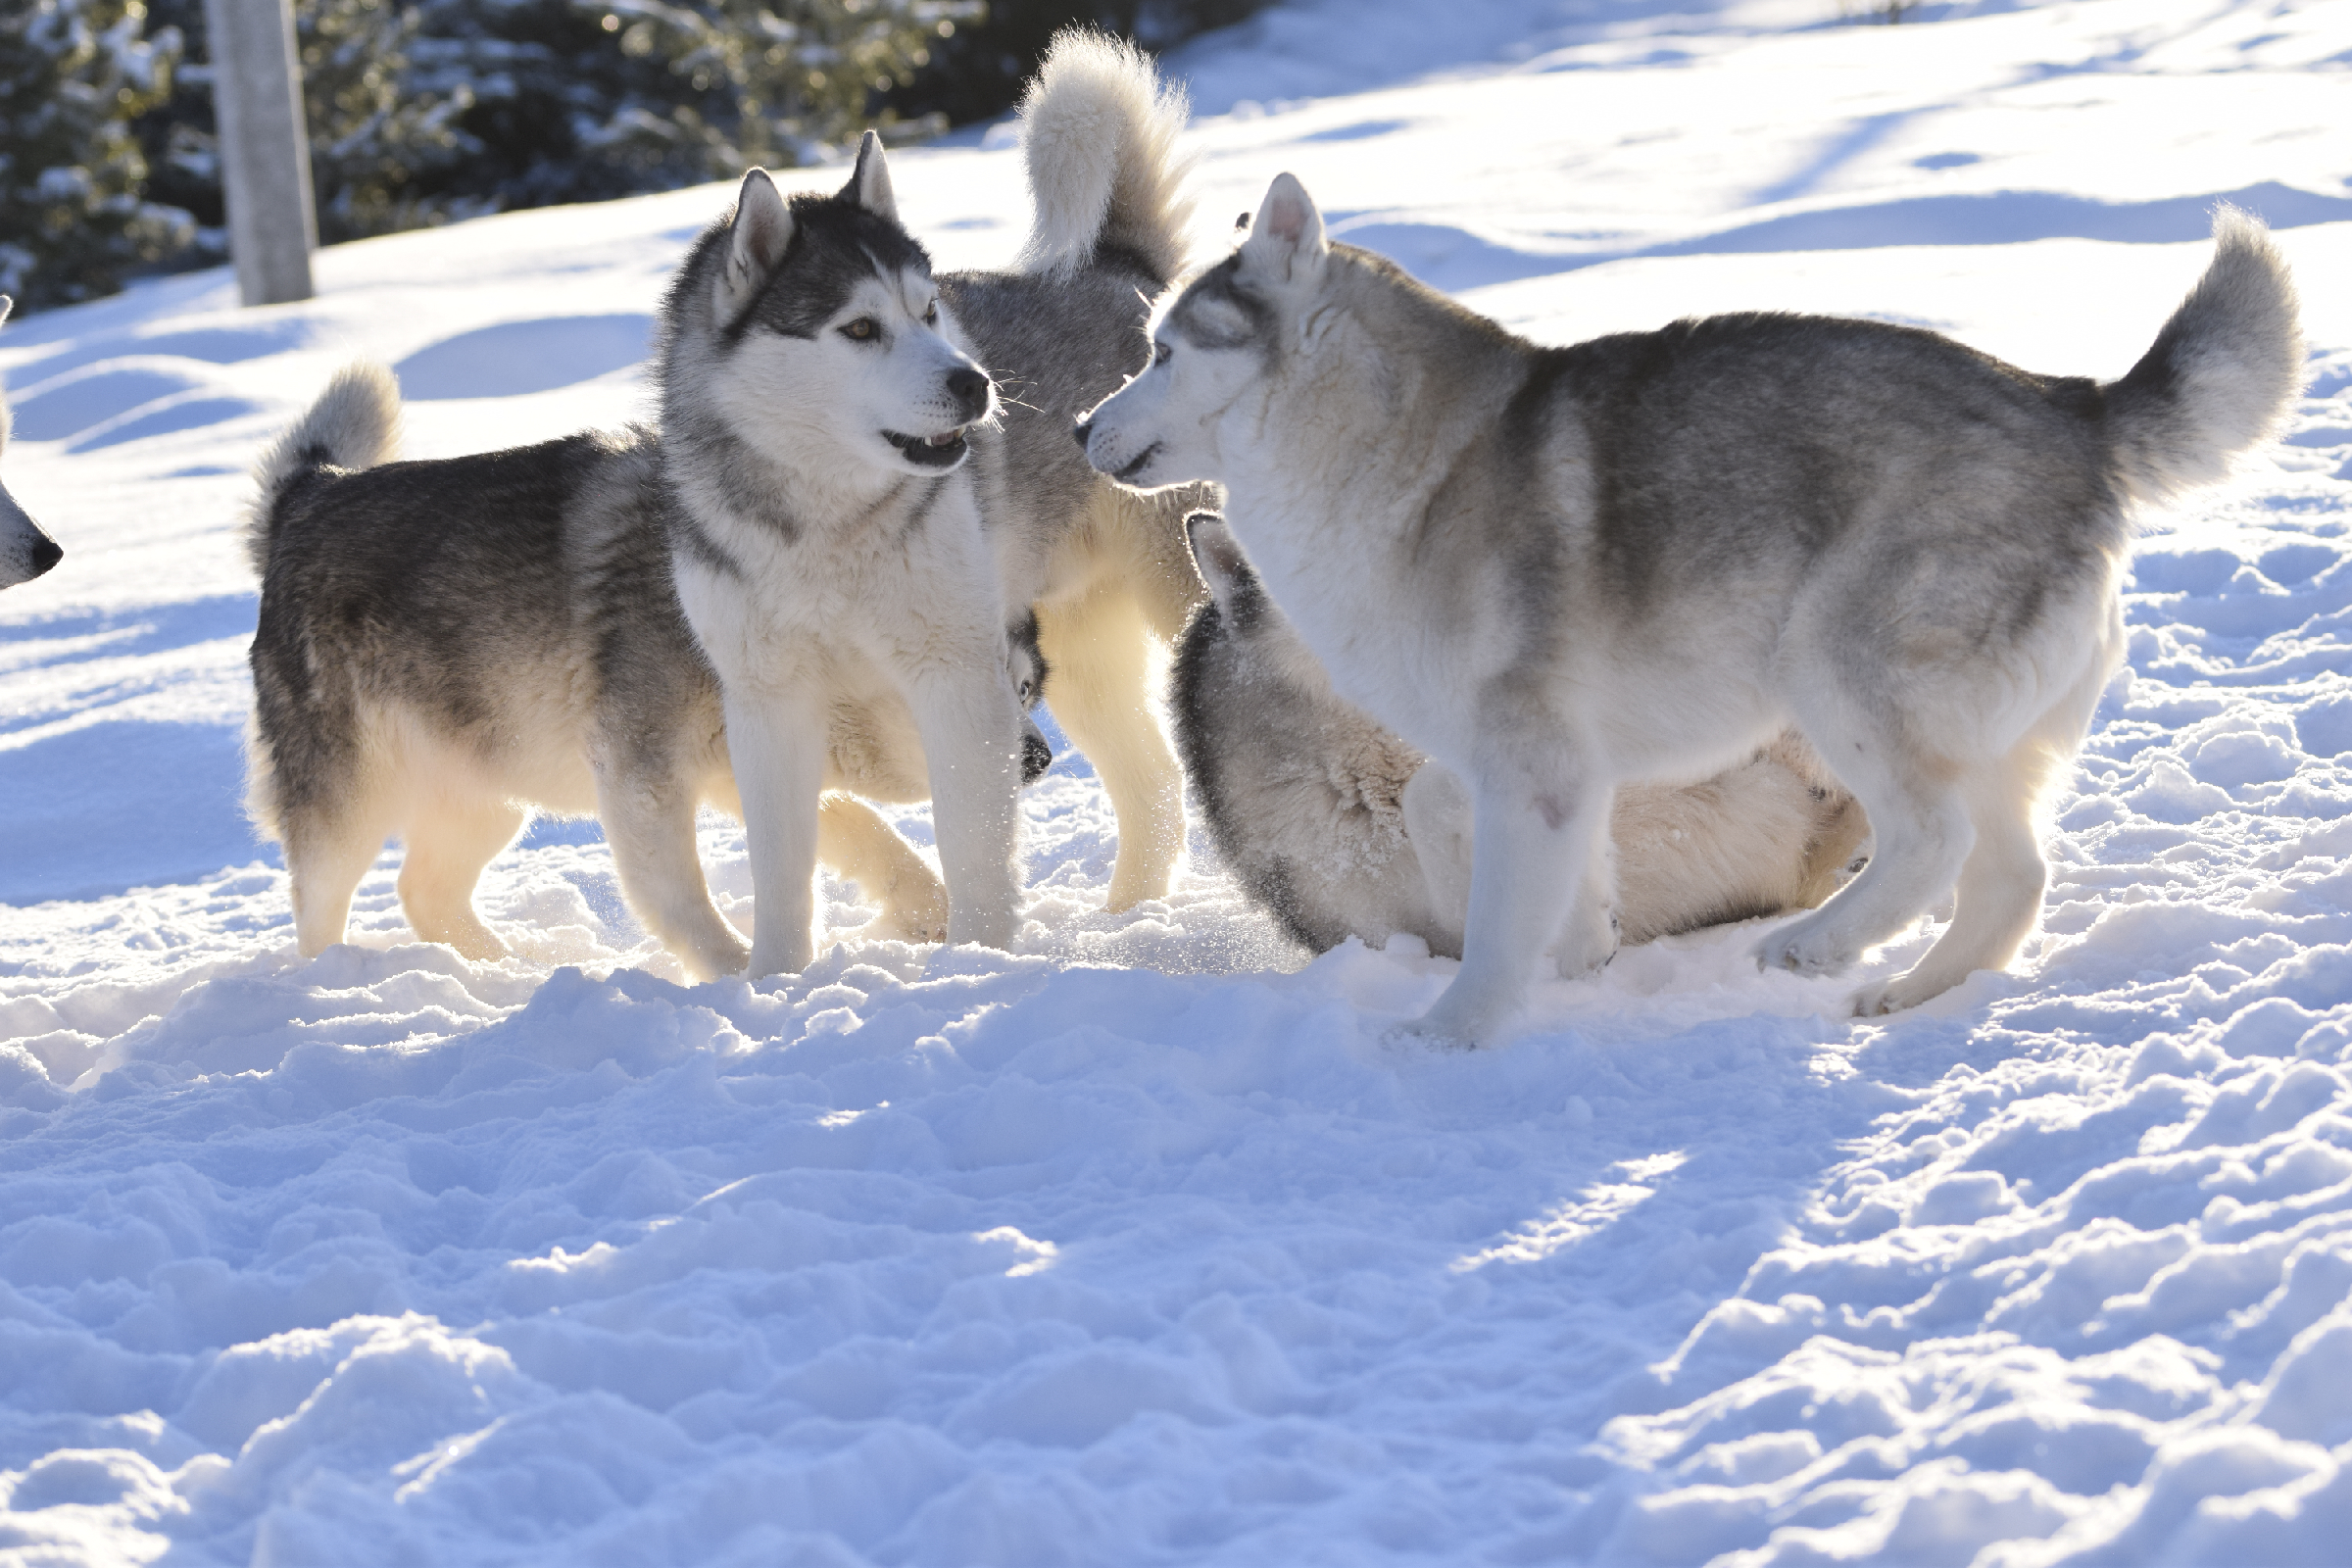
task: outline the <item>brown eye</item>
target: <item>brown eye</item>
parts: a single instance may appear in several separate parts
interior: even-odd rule
[[[937,301],[933,299],[928,306],[922,318],[926,324],[936,325],[939,318],[939,311]]]
[[[856,341],[869,341],[876,337],[880,331],[878,325],[871,318],[858,318],[848,323],[841,329],[844,335]]]

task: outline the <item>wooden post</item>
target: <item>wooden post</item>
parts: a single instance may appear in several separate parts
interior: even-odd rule
[[[231,250],[243,304],[251,307],[311,298],[310,254],[318,240],[294,27],[289,0],[206,0],[220,151]]]

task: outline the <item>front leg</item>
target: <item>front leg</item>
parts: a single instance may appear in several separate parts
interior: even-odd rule
[[[1421,873],[1432,913],[1446,941],[1432,942],[1432,951],[1459,957],[1462,934],[1470,903],[1474,835],[1473,806],[1469,788],[1455,772],[1431,759],[1416,770],[1399,799],[1406,834]]]
[[[1021,719],[1019,705],[998,660],[984,657],[954,670],[929,671],[908,682],[907,698],[921,738],[932,795],[935,835],[949,894],[948,941],[1009,949],[1019,927],[1020,880],[1016,862]]]
[[[1599,834],[1606,831],[1609,791],[1561,768],[1505,767],[1494,768],[1474,784],[1472,871],[1462,968],[1432,1009],[1408,1031],[1435,1040],[1473,1046],[1494,1040],[1518,1010],[1546,949],[1554,947],[1587,875],[1587,860]]]
[[[813,889],[819,799],[826,757],[823,711],[814,702],[777,691],[726,687],[724,703],[729,751],[742,808],[755,899],[753,941],[746,974],[749,979],[804,970],[812,958]]]

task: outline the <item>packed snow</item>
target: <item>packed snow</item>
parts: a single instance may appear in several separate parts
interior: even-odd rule
[[[0,1560],[31,1564],[1046,1563],[2340,1563],[2352,1529],[2352,163],[2344,137],[2352,9],[2306,0],[2115,0],[1927,8],[1902,27],[1841,23],[1834,1],[1297,0],[1173,60],[1195,86],[1202,250],[1289,168],[1335,227],[1545,342],[1739,307],[1836,312],[1929,325],[2039,371],[2120,375],[2205,264],[2209,208],[2224,198],[2268,216],[2304,286],[2312,379],[2282,445],[2147,522],[2128,595],[2132,654],[2055,808],[2044,929],[2018,960],[1902,1017],[1849,1021],[1845,981],[1756,974],[1753,924],[1629,949],[1595,980],[1546,985],[1521,1038],[1473,1054],[1391,1043],[1455,968],[1401,942],[1306,958],[1248,906],[1198,835],[1174,897],[1109,916],[1110,812],[1083,759],[1067,755],[1026,798],[1030,906],[1015,954],[863,941],[851,889],[828,883],[832,950],[802,977],[690,986],[627,916],[594,824],[546,822],[490,868],[479,903],[518,956],[481,965],[409,939],[385,858],[364,886],[351,945],[297,958],[283,874],[239,811],[254,591],[236,534],[256,450],[354,354],[400,368],[414,456],[477,451],[640,415],[644,335],[660,285],[725,187],[497,218],[323,251],[317,301],[246,312],[221,271],[174,277],[0,329],[17,428],[7,483],[69,553],[0,607]],[[1016,154],[1002,131],[893,157],[903,210],[946,267],[1007,263],[1027,222]],[[741,830],[711,816],[702,843],[722,906],[751,917]],[[1924,952],[1925,930],[1874,954],[1872,975]]]

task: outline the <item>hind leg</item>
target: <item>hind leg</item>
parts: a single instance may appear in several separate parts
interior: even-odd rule
[[[469,960],[484,961],[506,956],[509,948],[477,917],[471,897],[482,869],[518,835],[526,819],[523,811],[504,801],[455,801],[445,798],[421,804],[405,836],[407,848],[397,885],[404,912],[419,941],[448,945]]]
[[[1951,885],[1972,851],[1976,837],[1967,805],[1947,762],[1905,745],[1891,727],[1874,732],[1849,722],[1807,727],[1866,813],[1876,838],[1872,858],[1861,873],[1813,913],[1768,934],[1755,951],[1760,967],[1781,967],[1808,975],[1835,971],[1856,961],[1866,947],[1892,936],[1921,914]]]
[[[1906,974],[1865,990],[1855,999],[1858,1016],[1889,1012],[1917,1004],[1952,987],[1974,970],[2005,968],[2039,918],[2047,873],[2034,825],[2035,807],[2049,779],[2072,760],[2116,661],[2112,651],[2120,642],[2120,621],[2111,615],[2104,646],[2077,684],[2005,757],[1972,769],[1962,788],[1978,840],[1960,874],[1953,921],[1924,959]]]
[[[599,809],[625,902],[644,927],[677,956],[690,977],[700,982],[743,969],[751,950],[712,901],[700,860],[695,834],[696,789],[660,760],[662,765],[637,768],[606,766],[598,774]],[[741,817],[740,803],[721,801]]]
[[[1184,841],[1181,771],[1152,702],[1150,673],[1151,638],[1141,606],[1126,592],[1099,591],[1040,609],[1040,643],[1050,670],[1046,695],[1052,711],[1097,772],[1114,808],[1119,839],[1106,906],[1114,912],[1167,894]]]
[[[817,858],[858,886],[861,896],[881,906],[883,911],[871,928],[876,934],[911,943],[937,943],[947,939],[949,893],[939,877],[901,835],[868,805],[851,796],[829,792],[821,798],[818,818]]]
[[[352,900],[358,884],[383,847],[389,825],[374,811],[353,811],[332,820],[295,808],[286,810],[281,828],[299,952],[306,959],[344,940]]]

